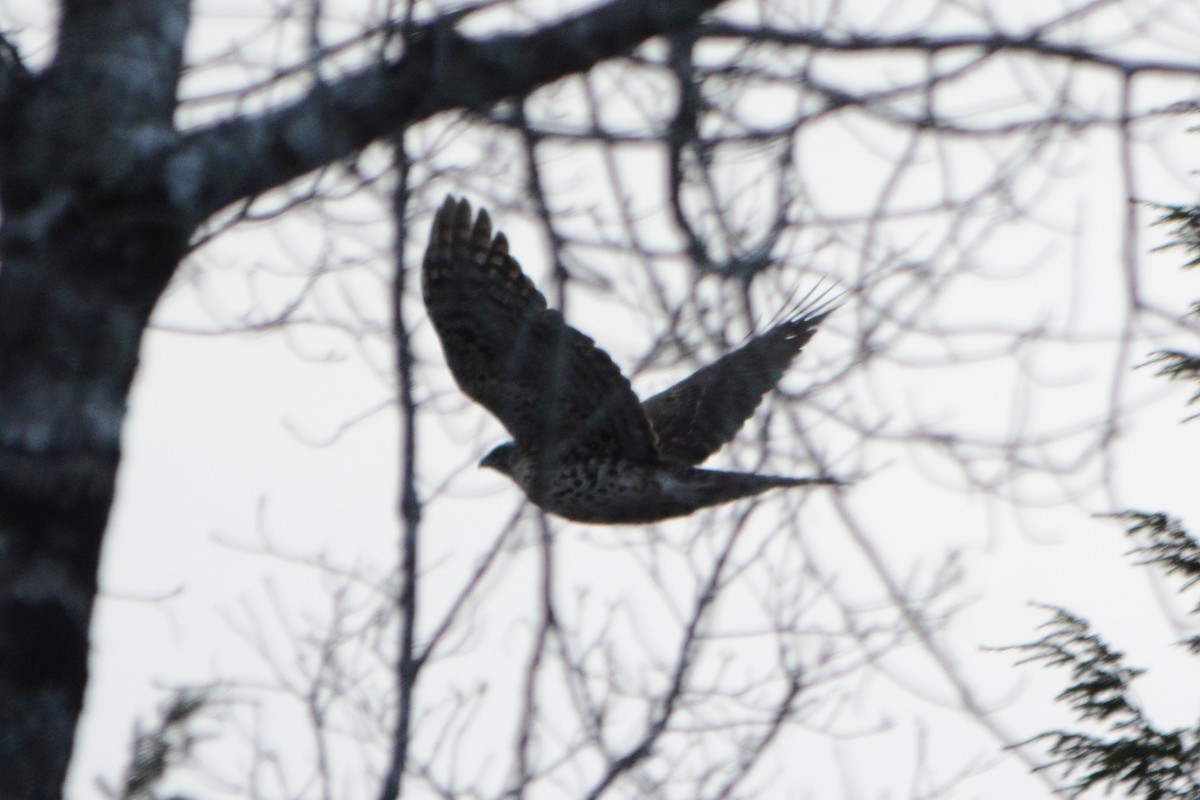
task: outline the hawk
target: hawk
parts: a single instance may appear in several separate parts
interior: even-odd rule
[[[473,219],[470,203],[447,197],[434,219],[422,271],[422,295],[451,371],[461,390],[496,416],[514,439],[493,449],[479,464],[500,471],[516,482],[534,504],[558,516],[585,523],[647,523],[690,514],[701,508],[753,496],[771,488],[839,483],[828,477],[788,477],[703,469],[696,466],[733,438],[829,312],[802,311],[663,392],[640,403],[629,382],[609,356],[586,335],[565,323],[560,311],[552,309],[509,252],[505,234],[493,232],[486,209]]]

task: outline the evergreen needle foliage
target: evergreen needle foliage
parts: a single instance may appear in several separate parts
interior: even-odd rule
[[[1061,769],[1075,797],[1097,786],[1109,791],[1122,788],[1129,797],[1155,798],[1200,798],[1200,726],[1161,731],[1131,696],[1131,684],[1144,670],[1126,665],[1123,653],[1112,648],[1083,618],[1059,607],[1049,607],[1054,616],[1041,627],[1049,632],[1040,639],[1014,648],[1027,654],[1023,661],[1070,669],[1070,684],[1056,698],[1070,707],[1080,722],[1091,725],[1093,732],[1060,729],[1044,732],[1020,744],[1043,744],[1051,759],[1045,767]],[[1140,564],[1182,579],[1180,593],[1194,589],[1200,578],[1200,545],[1178,520],[1160,512],[1128,511],[1114,516],[1128,523],[1127,533],[1139,543],[1131,553]],[[1200,206],[1156,206],[1163,213],[1155,224],[1170,225],[1172,240],[1158,249],[1181,248],[1190,256],[1183,268],[1200,265]],[[1159,365],[1159,375],[1175,380],[1186,380],[1200,385],[1200,354],[1178,350],[1164,350],[1153,353],[1148,363]],[[1200,635],[1180,642],[1194,655],[1200,655]],[[1200,303],[1193,303],[1189,316],[1200,317]],[[1200,397],[1199,387],[1188,402],[1195,403]],[[1200,601],[1190,613],[1200,613]]]

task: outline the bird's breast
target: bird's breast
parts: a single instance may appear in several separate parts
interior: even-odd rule
[[[531,500],[549,512],[577,521],[595,523],[625,523],[657,521],[673,510],[664,508],[658,466],[611,459],[595,459],[564,462],[545,469],[539,470],[528,464],[513,473]]]

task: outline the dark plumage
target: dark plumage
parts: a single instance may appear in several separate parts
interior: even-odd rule
[[[493,236],[488,213],[482,209],[473,221],[469,202],[448,197],[436,215],[424,260],[422,285],[425,302],[451,371],[463,392],[495,414],[515,440],[497,447],[480,462],[510,476],[533,502],[552,513],[585,523],[647,523],[691,513],[700,508],[752,496],[774,487],[838,483],[832,478],[795,478],[699,469],[694,467],[729,441],[776,383],[827,313],[799,313],[667,390],[640,403],[631,386],[608,355],[551,308],[511,256],[503,233]]]

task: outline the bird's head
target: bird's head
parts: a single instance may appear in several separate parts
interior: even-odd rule
[[[517,454],[515,442],[506,442],[494,448],[480,461],[479,466],[491,468],[512,477]]]

